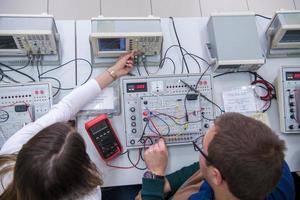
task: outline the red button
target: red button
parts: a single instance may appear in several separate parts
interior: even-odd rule
[[[144,116],[147,116],[148,114],[147,110],[146,112],[145,110],[143,113]]]
[[[44,94],[44,91],[42,90],[40,90],[40,94]]]

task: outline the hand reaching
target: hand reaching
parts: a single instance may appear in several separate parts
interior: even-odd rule
[[[163,139],[161,138],[156,144],[152,145],[145,151],[144,156],[144,157],[148,170],[157,175],[164,176],[168,161],[168,153],[166,145]]]
[[[110,68],[109,67],[109,71],[114,71],[117,77],[120,77],[129,73],[133,68],[133,58],[136,53],[134,51],[125,54],[119,57],[118,61]]]

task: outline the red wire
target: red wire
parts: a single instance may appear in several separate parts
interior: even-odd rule
[[[160,137],[161,134],[158,130],[151,118],[149,118],[150,123],[151,123],[159,135]]]
[[[0,109],[13,106],[18,103],[13,103],[15,104],[12,104],[5,106],[0,107]]]
[[[27,103],[23,101],[23,102],[27,107],[27,111],[32,122],[34,121],[32,115],[29,110],[28,108],[30,107],[28,103],[27,105]],[[17,102],[9,105],[8,105],[0,107],[0,109],[7,108],[7,107],[11,107],[21,102]]]
[[[136,163],[137,164],[133,164],[135,165],[129,167],[117,166],[112,165],[107,162],[106,161],[106,165],[113,168],[122,169],[130,169],[136,167],[140,161],[140,159],[141,155],[140,157],[141,151],[139,151],[139,154],[138,159]]]
[[[272,95],[273,88],[267,81],[263,80],[256,80],[251,83],[252,85],[261,84],[265,86],[266,87],[265,89],[267,90],[267,94],[263,96],[260,96],[260,99],[264,101],[271,101],[272,97],[273,99],[273,93]]]

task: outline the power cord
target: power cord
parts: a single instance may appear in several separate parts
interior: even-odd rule
[[[37,81],[32,77],[27,74],[20,71],[16,69],[12,68],[12,67],[0,62],[0,66],[1,65],[11,70],[12,71],[16,72],[22,75],[27,77],[28,78],[33,82]]]
[[[175,24],[173,17],[169,17],[171,20],[173,27],[174,31],[178,44],[179,45],[181,54],[184,61],[185,66],[188,73],[190,73],[189,68],[187,64],[186,60],[183,53],[181,44],[178,36]]]

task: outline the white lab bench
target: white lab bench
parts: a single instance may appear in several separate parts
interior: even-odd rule
[[[91,59],[89,39],[89,35],[91,31],[91,24],[89,20],[84,20],[76,21],[71,20],[67,21],[56,21],[60,35],[62,50],[62,64],[72,59],[77,58]],[[175,18],[175,22],[179,38],[182,45],[186,50],[197,55],[207,59],[208,55],[205,45],[207,41],[206,25],[208,18],[202,18]],[[87,151],[93,161],[103,174],[104,186],[112,186],[141,184],[143,171],[136,169],[117,169],[106,166],[95,149],[86,132],[81,131],[87,145]],[[277,105],[277,101],[273,100],[270,108],[267,112],[271,128],[286,142],[287,149],[285,158],[289,165],[292,171],[300,171],[300,134],[282,134],[279,130],[279,117]],[[191,144],[183,146],[173,146],[169,148],[169,161],[166,173],[170,173],[199,160],[199,152],[195,152]],[[222,91],[250,84],[249,75],[239,73],[222,76],[214,79],[214,101],[222,107]],[[258,73],[267,80],[273,83],[280,67],[288,65],[296,65],[300,66],[300,58],[275,58],[266,60],[266,64],[259,69]],[[75,84],[75,72],[74,74],[75,63],[73,62],[49,74],[60,79],[62,83],[62,87],[73,87]],[[163,47],[164,51],[170,46],[177,43],[171,22],[169,18],[162,18],[162,29],[164,37],[164,42]],[[126,152],[125,137],[122,115],[112,117],[112,124],[118,134],[119,138]],[[90,69],[87,62],[77,61],[78,79],[78,85],[84,81],[88,75]],[[257,18],[257,25],[263,50],[265,48],[264,31],[268,23],[266,19]],[[181,73],[181,55],[178,48],[173,48],[168,55],[175,61],[177,68],[175,73]],[[126,155],[123,155],[112,161],[111,164],[118,166],[131,166]],[[171,74],[173,70],[172,63],[166,62],[164,68],[160,70],[158,74]],[[191,73],[198,73],[199,69],[192,59],[187,58]],[[134,163],[138,160],[138,150],[130,150],[130,156]],[[69,91],[62,91],[60,95],[53,100],[56,102],[64,96]],[[92,77],[104,70],[104,68],[95,68]],[[29,68],[27,73],[36,73],[36,69]],[[202,72],[206,69],[206,65],[201,61]],[[51,66],[43,66],[42,71],[52,68]],[[78,129],[83,130],[84,124],[80,123]],[[144,162],[140,161],[139,166],[144,167]],[[149,71],[155,71],[156,69],[149,67]],[[140,71],[144,72],[142,67]],[[138,74],[135,70],[133,73]]]

